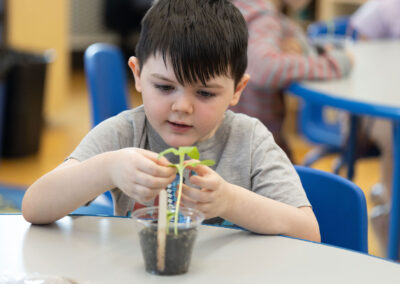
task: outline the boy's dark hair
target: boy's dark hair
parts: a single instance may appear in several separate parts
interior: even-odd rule
[[[183,85],[187,83],[191,84],[199,81],[203,84],[214,76],[227,75],[233,79],[236,85],[242,77],[247,66],[247,51],[248,33],[246,23],[240,11],[228,0],[158,0],[148,11],[142,21],[141,33],[139,41],[136,47],[136,53],[141,69],[148,58],[159,53],[166,63],[169,58],[179,83]]]

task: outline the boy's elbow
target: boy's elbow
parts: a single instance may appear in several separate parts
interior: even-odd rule
[[[319,226],[317,219],[315,217],[310,219],[313,219],[311,220],[310,221],[310,231],[309,240],[312,241],[317,242],[321,242],[321,238]]]
[[[303,234],[304,234],[303,238],[314,242],[321,242],[321,238],[319,226],[318,222],[311,208],[309,207],[303,207],[299,210],[304,214],[303,217],[303,227],[304,229]]]
[[[48,219],[48,217],[43,218],[44,216],[38,212],[33,208],[32,207],[26,199],[23,199],[21,210],[23,218],[28,222],[34,224],[43,225],[52,223],[53,221]]]
[[[23,218],[28,222],[34,224],[38,224],[37,219],[34,213],[34,210],[32,210],[25,200],[24,200],[22,204],[22,208],[21,209]]]
[[[24,218],[26,221],[35,225],[43,225],[50,224],[54,222],[53,220],[49,220],[48,218],[41,218],[41,217],[31,213],[32,212],[27,212],[26,210],[21,212]]]
[[[23,218],[28,222],[33,223],[34,219],[34,216],[32,211],[29,205],[29,201],[27,201],[26,196],[25,196],[22,201],[21,210]]]
[[[319,242],[320,244],[321,240],[321,237],[318,225],[317,225],[315,229],[314,227],[311,231],[310,237],[309,240],[315,242]]]
[[[293,234],[293,236],[301,239],[320,243],[321,241],[321,237],[318,224],[314,224],[310,223],[308,224],[302,224],[304,225],[301,230],[296,233]]]

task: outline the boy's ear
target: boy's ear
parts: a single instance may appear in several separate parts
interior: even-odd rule
[[[235,92],[232,99],[230,103],[230,106],[235,106],[239,101],[241,95],[244,89],[248,83],[250,79],[250,75],[245,73],[239,82],[236,87]]]
[[[139,62],[137,58],[133,56],[129,58],[128,63],[129,66],[132,71],[135,81],[135,87],[138,92],[141,92],[140,72]]]

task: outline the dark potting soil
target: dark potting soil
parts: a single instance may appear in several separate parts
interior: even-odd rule
[[[191,256],[196,235],[196,228],[184,229],[179,230],[177,235],[174,234],[174,230],[170,228],[170,232],[167,235],[166,242],[165,263],[165,267],[164,271],[159,271],[157,268],[157,227],[151,227],[149,228],[145,228],[139,233],[142,252],[145,263],[146,271],[153,274],[164,275],[173,275],[186,273],[189,267]]]

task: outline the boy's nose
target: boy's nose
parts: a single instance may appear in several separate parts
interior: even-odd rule
[[[180,112],[189,113],[189,114],[193,112],[193,105],[191,100],[187,95],[183,94],[181,95],[179,95],[177,99],[173,102],[172,107],[172,111]]]

